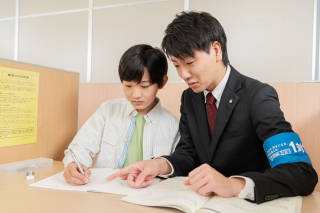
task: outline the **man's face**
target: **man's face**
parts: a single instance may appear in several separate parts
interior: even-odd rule
[[[216,49],[213,42],[210,48],[210,52],[208,53],[204,51],[200,50],[194,50],[194,57],[186,57],[182,59],[171,56],[170,57],[179,75],[195,93],[203,92],[206,88],[211,91],[215,88],[220,81],[218,71],[218,63],[223,58],[219,56],[219,49]]]
[[[134,81],[123,81],[122,84],[122,88],[124,93],[126,97],[137,111],[141,114],[145,114],[149,112],[153,107],[156,103],[155,102],[156,95],[159,88],[158,89],[158,84],[154,83],[155,84],[151,84],[150,76],[148,70],[145,68],[144,74],[142,78],[140,83],[138,83]]]

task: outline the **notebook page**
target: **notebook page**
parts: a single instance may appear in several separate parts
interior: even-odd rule
[[[120,179],[116,179],[112,181],[106,181],[106,177],[115,172],[115,169],[107,168],[92,168],[91,173],[90,180],[88,184],[79,186],[75,186],[68,184],[65,180],[63,176],[63,172],[58,173],[54,175],[39,181],[35,183],[30,184],[30,187],[37,187],[58,190],[84,191],[100,192],[118,194],[122,195],[126,195],[133,194],[142,190],[140,189],[135,189],[128,186],[125,181]],[[160,179],[155,179],[155,185]]]
[[[122,200],[140,205],[153,206],[170,207],[175,208],[188,213],[193,213],[197,211],[209,198],[207,197],[201,196],[192,190],[190,186],[185,186],[184,183],[187,177],[173,177],[175,178],[170,178],[159,183],[153,186],[151,186],[142,191],[141,192],[131,196],[130,195],[122,198]]]
[[[241,213],[267,213],[271,212],[278,213],[301,213],[302,197],[298,196],[297,197],[281,198],[271,201],[260,204],[252,203],[242,199],[236,198],[230,198],[214,197],[205,203],[197,213],[213,212],[234,213],[234,212]]]

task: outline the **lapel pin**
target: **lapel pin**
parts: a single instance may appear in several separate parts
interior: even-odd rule
[[[233,102],[232,98],[231,100],[230,98],[229,103],[232,104]]]

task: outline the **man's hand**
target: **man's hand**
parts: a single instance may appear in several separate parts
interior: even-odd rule
[[[168,174],[171,172],[171,168],[167,162],[166,159],[158,158],[157,159],[147,160],[134,163],[126,167],[107,177],[107,181],[110,181],[114,179],[119,177],[124,180],[127,180],[128,185],[134,188],[141,188],[146,187],[152,184],[153,182],[153,178],[158,175],[161,174]]]
[[[70,162],[64,169],[64,173],[63,175],[66,181],[67,182],[72,185],[83,185],[88,183],[90,178],[91,172],[88,168],[81,164],[82,167],[85,173],[83,176],[78,170],[75,162]]]
[[[228,178],[224,176],[216,170],[207,164],[202,164],[202,165],[191,171],[188,176],[189,178],[185,181],[185,185],[190,185],[194,191],[198,192],[201,195],[205,196],[209,196],[213,194],[217,194],[218,196],[225,197],[230,197],[237,196],[241,191],[245,185],[245,180],[242,178],[235,178],[237,177]]]

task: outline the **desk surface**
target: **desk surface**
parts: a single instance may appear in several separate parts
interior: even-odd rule
[[[102,212],[110,212],[111,209],[113,213],[123,212],[156,213],[162,213],[181,212],[177,210],[168,208],[146,207],[128,203],[120,200],[122,196],[110,194],[89,192],[67,191],[32,188],[27,185],[63,170],[63,166],[61,162],[54,162],[53,166],[35,170],[35,175],[36,177],[34,181],[27,181],[25,178],[25,172],[13,174],[0,174],[0,206],[1,212],[19,213],[24,212],[29,213],[36,213],[40,212],[53,213],[59,212],[60,213],[68,212],[69,213],[73,212],[82,213],[93,212],[97,213]],[[320,192],[314,192],[312,195],[308,196],[303,199],[302,213],[316,213],[320,212]]]

